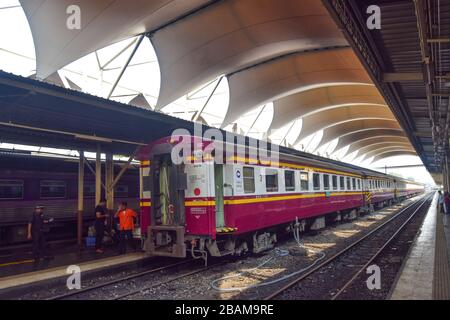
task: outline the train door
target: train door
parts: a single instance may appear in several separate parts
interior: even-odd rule
[[[170,154],[164,153],[155,155],[151,160],[152,181],[151,186],[152,191],[151,226],[149,227],[148,242],[149,254],[156,255],[185,257],[185,247],[184,240],[185,210],[184,203],[187,180],[184,171],[184,165],[176,165],[172,163]]]
[[[214,172],[215,194],[215,200],[216,222],[216,228],[221,228],[225,226],[224,215],[224,185],[223,168],[223,164],[214,164]]]

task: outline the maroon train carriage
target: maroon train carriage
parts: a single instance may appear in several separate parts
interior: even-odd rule
[[[26,228],[27,222],[33,211],[34,206],[38,204],[45,206],[45,214],[54,217],[55,221],[52,226],[49,238],[54,238],[76,237],[78,164],[76,160],[33,156],[22,154],[1,153],[0,158],[1,163],[0,170],[0,245],[4,245],[18,243],[26,240],[27,233]],[[130,167],[122,177],[115,189],[115,200],[120,201],[127,201],[131,208],[139,211],[139,169]],[[95,199],[95,179],[93,174],[86,168],[85,176],[84,203],[85,212],[84,217],[85,230],[94,217]],[[117,172],[121,169],[116,167]]]
[[[370,211],[375,206],[383,206],[423,192],[422,185],[370,170],[315,156],[309,156],[305,153],[300,156],[279,152],[279,161],[271,164],[264,160],[249,156],[249,148],[245,147],[245,156],[229,155],[225,164],[216,163],[215,158],[208,150],[212,141],[184,136],[175,138],[166,137],[142,149],[141,156],[141,228],[147,232],[146,251],[152,255],[184,257],[188,251],[195,257],[218,256],[243,253],[249,251],[256,253],[272,248],[277,240],[277,233],[323,228],[327,221],[356,218],[358,213]],[[196,144],[202,151],[183,155],[186,160],[184,164],[173,164],[171,156],[172,150],[181,142],[190,144],[193,151]]]

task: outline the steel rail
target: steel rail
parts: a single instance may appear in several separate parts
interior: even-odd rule
[[[113,300],[119,300],[130,296],[139,294],[143,292],[152,288],[160,286],[180,279],[205,271],[217,266],[225,264],[227,262],[221,262],[195,270],[179,275],[165,281],[162,281],[151,285],[132,292],[126,293],[122,295],[114,297]]]
[[[400,234],[421,209],[425,203],[427,203],[430,198],[429,197],[423,201],[408,218],[397,230],[377,251],[368,261],[368,262],[357,271],[350,280],[347,281],[344,286],[340,287],[342,288],[332,296],[331,300],[335,300],[356,280],[361,273],[365,271],[370,264],[377,258],[379,257],[381,253],[385,250],[387,246],[391,244],[396,237]]]
[[[424,196],[401,210],[392,217],[378,226],[365,235],[349,245],[329,258],[308,271],[279,289],[264,298],[263,300],[271,300],[278,296],[282,293],[319,270],[331,263],[344,254],[364,241],[396,219],[401,216],[416,205],[418,210],[423,204],[429,200],[430,196]],[[424,197],[426,199],[419,203]]]
[[[88,287],[67,293],[51,297],[45,300],[61,300],[88,292],[122,282],[130,280],[137,278],[160,271],[170,269],[181,265],[190,263],[195,260],[191,259],[189,260],[185,260],[181,261],[171,264],[144,271],[117,279],[98,284]]]

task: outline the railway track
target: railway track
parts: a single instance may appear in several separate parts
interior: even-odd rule
[[[47,298],[47,300],[88,299],[105,299],[118,300],[141,297],[152,298],[152,294],[158,289],[178,280],[203,272],[209,269],[227,263],[223,261],[211,265],[207,267],[201,266],[194,259],[190,259],[159,266],[153,266],[147,270],[83,288]],[[347,258],[354,264],[348,273],[349,277],[353,275],[350,279],[347,278],[345,283],[341,283],[333,293],[332,299],[338,298],[358,277],[365,269],[394,238],[424,205],[430,199],[426,196],[411,204],[397,213],[388,220],[361,238],[318,265],[265,298],[267,300],[281,298],[288,292],[288,296],[296,295],[292,290],[306,279],[322,270],[327,266],[360,248],[368,254],[359,255],[361,261],[356,261],[354,257]],[[381,236],[374,249],[366,243],[371,242],[377,234],[384,233],[387,227],[391,230],[397,229],[397,232],[392,232],[388,241],[383,242]],[[182,267],[180,270],[168,271]],[[362,258],[367,259],[361,263]]]
[[[265,297],[264,300],[283,299],[294,299],[305,296],[307,290],[307,299],[329,299],[333,300],[338,299],[343,295],[366,270],[382,253],[402,232],[416,215],[424,210],[426,204],[430,202],[431,196],[427,195],[400,211],[394,216],[383,223],[365,235],[311,269]],[[322,290],[315,288],[319,282]],[[316,289],[315,293],[311,293],[313,288]]]
[[[158,267],[131,275],[123,277],[95,285],[48,298],[45,300],[90,299],[95,299],[102,295],[102,299],[119,300],[140,294],[153,288],[156,288],[193,275],[225,263],[224,261],[206,266],[202,265],[199,267],[196,259],[189,259]],[[174,271],[174,274],[166,275],[164,280],[159,280],[160,272],[176,269],[178,267],[186,267],[182,270],[178,271]],[[130,282],[138,280],[142,280],[142,283],[150,283],[147,285],[142,286],[138,285],[136,289],[130,291]],[[183,272],[188,265],[196,268],[187,272]],[[150,275],[155,275],[150,279],[144,279]],[[102,291],[100,295],[98,291]],[[109,290],[107,294],[104,293]]]
[[[193,262],[193,259],[186,260],[180,261],[166,265],[161,266],[130,275],[91,286],[59,295],[48,298],[45,300],[62,300],[86,296],[89,296],[89,294],[98,290],[104,290],[110,287],[128,282],[148,275],[155,274],[159,272],[169,270],[181,266],[186,265]]]

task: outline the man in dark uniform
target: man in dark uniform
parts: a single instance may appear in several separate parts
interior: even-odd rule
[[[44,206],[36,206],[33,214],[28,224],[28,239],[33,241],[33,255],[36,262],[42,257],[47,259],[52,257],[48,255],[46,243],[46,238],[45,234],[48,230],[49,226],[53,219],[52,218],[48,219],[44,217]]]
[[[102,248],[102,242],[104,235],[106,219],[108,216],[106,208],[106,200],[102,199],[95,209],[95,221],[94,225],[96,233],[96,235],[95,248],[97,253],[102,253],[104,252]]]

